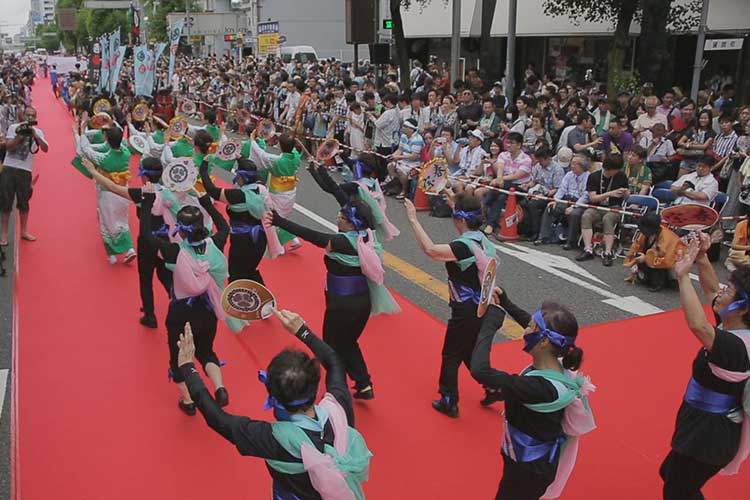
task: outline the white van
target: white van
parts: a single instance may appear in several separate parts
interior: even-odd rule
[[[288,71],[292,70],[296,63],[301,63],[304,65],[311,63],[317,62],[318,59],[317,54],[314,48],[310,46],[291,46],[287,47],[281,47],[280,52],[282,61],[285,65]]]

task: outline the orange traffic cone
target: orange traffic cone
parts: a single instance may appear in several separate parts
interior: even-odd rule
[[[421,188],[418,182],[415,192],[413,203],[417,211],[423,211],[430,210],[430,207],[428,197]]]
[[[515,188],[511,188],[505,206],[504,212],[500,220],[500,229],[497,235],[498,238],[502,240],[516,240],[519,238],[518,233],[518,223],[520,222],[517,210],[517,204],[515,192]]]

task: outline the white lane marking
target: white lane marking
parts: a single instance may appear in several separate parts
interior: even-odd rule
[[[570,260],[563,257],[555,256],[555,259],[550,259],[548,254],[519,245],[510,244],[500,245],[496,244],[495,247],[501,252],[516,258],[548,273],[593,292],[605,298],[604,303],[634,315],[642,316],[662,312],[662,310],[634,296],[623,297],[575,276],[563,272],[560,268],[588,277],[591,275],[587,272],[581,273],[576,269],[580,267],[572,262],[565,264],[564,260]],[[594,278],[598,282],[602,282],[598,278]]]
[[[586,278],[607,287],[611,286],[595,276],[567,257],[557,255],[541,251],[528,247],[512,243],[506,243],[504,244],[528,255],[546,266],[569,272]],[[496,247],[500,248],[497,244]]]
[[[333,231],[338,231],[338,227],[334,224],[326,219],[298,204],[294,204],[294,209],[326,228]]]
[[[9,370],[7,369],[2,369],[0,372],[0,422],[2,419],[2,414],[4,403],[7,386],[7,381]]]
[[[546,272],[591,291],[605,298],[604,303],[634,315],[642,316],[662,312],[662,310],[634,296],[623,297],[575,276],[565,273],[561,269],[578,274],[598,283],[607,284],[566,258],[549,254],[518,245],[505,244],[509,246],[494,245],[499,251],[523,261]],[[294,209],[324,227],[333,231],[338,231],[337,226],[329,221],[299,204],[295,204]]]

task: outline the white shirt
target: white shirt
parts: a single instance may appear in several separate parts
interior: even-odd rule
[[[685,182],[690,182],[695,186],[694,191],[704,193],[708,196],[708,200],[699,200],[693,199],[683,196],[678,197],[675,201],[675,205],[690,204],[694,204],[709,205],[718,192],[719,188],[718,183],[713,175],[709,174],[699,178],[697,172],[694,172],[681,176],[673,185],[678,187],[682,186]]]
[[[653,134],[644,132],[638,144],[647,151],[647,155],[646,162],[662,162],[675,154],[675,151],[672,142],[665,137],[662,137],[658,143],[654,145],[652,135]]]
[[[33,165],[33,155],[31,151],[33,141],[30,137],[21,142],[15,150],[7,149],[6,156],[4,162],[5,166],[27,171],[31,172]],[[6,142],[13,140],[16,136],[16,130],[19,124],[14,124],[9,126],[6,135]],[[33,127],[38,138],[47,146],[47,142],[43,133],[38,127]],[[37,146],[33,145],[35,151]]]
[[[480,166],[483,159],[487,154],[481,145],[472,149],[470,146],[463,147],[459,152],[459,171],[454,175],[467,175],[465,174],[473,175],[474,170],[479,166]]]

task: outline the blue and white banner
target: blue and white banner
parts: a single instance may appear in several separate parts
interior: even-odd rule
[[[184,24],[184,21],[181,20],[170,26],[169,31],[170,54],[168,74],[168,81],[170,81],[174,72],[175,60],[178,47]]]
[[[109,58],[109,76],[110,80],[107,85],[107,89],[113,89],[116,85],[119,74],[115,75],[115,71],[120,53],[120,31],[118,27],[110,36],[109,41],[109,50],[108,54]]]
[[[156,44],[153,50],[153,55],[154,65],[155,69],[152,75],[152,88],[155,88],[156,82],[153,80],[156,78],[156,74],[158,69],[159,61],[167,45],[166,43],[162,42]]]
[[[125,53],[128,47],[120,46],[116,55],[114,59],[114,65],[111,71],[112,71],[111,81],[110,88],[110,92],[114,94],[117,88],[117,85],[119,81],[119,77],[125,56]]]
[[[153,75],[155,66],[152,52],[145,44],[134,47],[134,67],[135,91],[136,95],[152,96],[153,87]]]
[[[101,49],[101,70],[99,82],[97,88],[98,92],[109,87],[109,71],[110,67],[109,48],[109,38],[106,34],[105,36],[100,37],[99,41]]]

